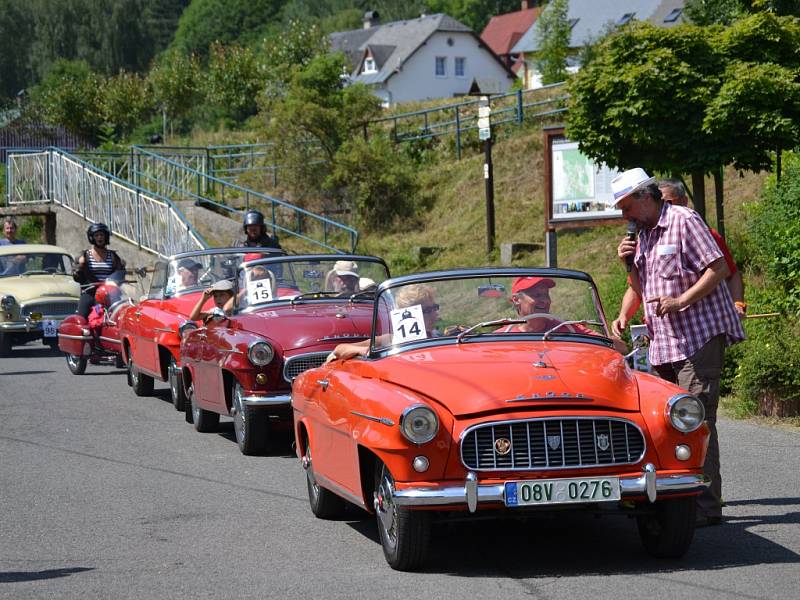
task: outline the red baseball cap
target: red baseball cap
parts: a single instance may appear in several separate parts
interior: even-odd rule
[[[538,285],[544,285],[548,288],[552,288],[556,285],[552,279],[540,277],[531,276],[529,277],[519,277],[515,279],[512,285],[512,294],[516,294],[523,291],[534,287]]]

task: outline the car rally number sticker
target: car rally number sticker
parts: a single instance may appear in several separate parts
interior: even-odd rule
[[[394,344],[428,338],[421,305],[414,305],[409,307],[395,309],[390,312],[393,333],[392,342]]]
[[[261,280],[252,280],[247,282],[247,286],[248,300],[250,304],[258,304],[271,301],[273,297],[270,279],[263,279]]]

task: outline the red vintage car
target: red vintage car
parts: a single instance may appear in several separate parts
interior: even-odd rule
[[[236,439],[242,454],[256,454],[264,451],[272,419],[281,422],[291,431],[290,387],[292,380],[305,370],[321,364],[339,342],[365,340],[370,334],[375,285],[389,277],[385,262],[376,257],[353,255],[297,255],[249,261],[240,266],[235,288],[235,302],[231,316],[217,308],[202,327],[186,333],[181,345],[182,374],[187,396],[186,416],[200,432],[216,430],[220,415],[233,417]]]
[[[246,255],[261,256],[283,255],[282,251],[269,248],[223,248],[182,253],[156,262],[148,295],[132,308],[123,312],[119,320],[119,337],[121,341],[123,357],[128,366],[128,381],[136,395],[142,396],[152,394],[155,380],[169,382],[172,401],[177,410],[184,410],[185,397],[180,377],[180,327],[187,323],[188,317],[201,296],[203,290],[221,279],[231,279],[235,277],[237,268]],[[209,298],[206,305],[209,309],[213,303]]]
[[[636,517],[643,545],[654,556],[678,557],[688,549],[695,528],[695,496],[709,485],[702,469],[709,436],[702,403],[678,387],[650,375],[632,370],[613,343],[593,281],[584,272],[550,269],[472,269],[412,275],[386,281],[378,288],[369,347],[340,347],[335,353],[342,358],[301,374],[294,380],[292,398],[297,453],[306,471],[311,511],[320,518],[336,517],[348,502],[375,513],[385,558],[394,569],[414,569],[423,563],[432,520],[481,514],[522,516],[531,512],[550,512],[564,519],[565,510],[597,512],[620,511]]]

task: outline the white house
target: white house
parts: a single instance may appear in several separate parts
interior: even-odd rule
[[[438,14],[377,25],[377,13],[370,11],[365,14],[364,29],[333,33],[330,37],[332,50],[344,52],[352,66],[350,81],[368,84],[387,106],[403,102],[460,96],[479,90],[488,93],[507,92],[516,77],[496,54],[492,52],[471,29],[447,15]]]
[[[647,21],[656,26],[669,28],[686,22],[684,12],[685,0],[569,0],[567,15],[571,28],[570,47],[574,54],[568,59],[568,72],[576,72],[580,66],[577,60],[577,52],[581,48],[596,41],[611,27],[620,27],[634,20]],[[537,19],[510,51],[520,55],[523,63],[520,75],[527,89],[541,87],[541,78],[534,65],[533,59],[539,48],[537,36]],[[544,14],[550,9],[549,5],[544,8]]]

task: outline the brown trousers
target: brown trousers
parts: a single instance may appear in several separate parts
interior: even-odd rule
[[[704,465],[704,473],[711,479],[711,486],[698,497],[697,506],[698,516],[711,517],[721,517],[722,481],[720,471],[719,445],[716,425],[721,372],[724,358],[725,336],[719,335],[708,341],[697,353],[685,360],[653,366],[656,371],[662,378],[678,385],[702,401],[705,407],[706,421],[710,430],[709,445]]]

